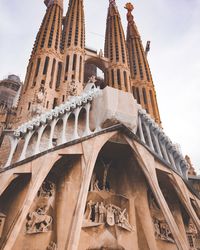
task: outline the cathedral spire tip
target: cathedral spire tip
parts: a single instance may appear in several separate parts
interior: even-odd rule
[[[132,12],[134,9],[134,7],[132,3],[128,2],[129,3],[126,3],[125,7],[124,5],[125,10],[126,8],[128,12],[127,15],[127,19],[129,23],[133,22],[134,16],[133,18]]]

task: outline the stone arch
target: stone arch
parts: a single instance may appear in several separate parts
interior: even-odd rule
[[[99,88],[104,88],[106,85],[105,81],[106,83],[107,66],[107,62],[106,62],[102,59],[98,57],[91,57],[93,56],[86,58],[85,65],[84,73],[85,72],[84,80],[87,84],[88,80],[88,78],[92,76],[88,74],[90,73],[88,72],[86,72],[86,67],[90,65],[93,66],[95,66],[97,70],[97,79],[96,85],[99,86],[101,87]],[[98,70],[100,70],[103,74],[103,78],[98,77]]]
[[[48,148],[50,141],[51,126],[48,124],[45,128],[42,134],[40,142],[39,151],[42,152],[48,149]]]
[[[56,146],[61,144],[62,142],[62,137],[63,123],[63,119],[61,118],[62,119],[58,119],[58,121],[56,123],[54,130],[52,141],[53,146]]]
[[[27,158],[33,155],[34,155],[35,149],[37,143],[38,135],[38,131],[35,131],[31,137],[29,141],[28,146],[26,152],[25,158]]]
[[[69,141],[73,139],[74,130],[75,122],[75,114],[72,112],[71,112],[68,118],[67,122],[66,131],[65,130],[66,136],[66,140]]]
[[[84,134],[85,129],[86,125],[86,116],[87,116],[86,112],[87,112],[85,108],[86,107],[82,107],[79,113],[78,120],[78,133],[79,137],[82,137]]]
[[[4,167],[8,159],[11,149],[11,142],[8,136],[4,136],[2,143],[0,146],[0,156],[1,154],[0,161],[0,169]]]
[[[6,239],[9,234],[14,222],[16,219],[25,199],[27,194],[31,176],[30,174],[25,174],[21,175],[16,175],[14,179],[14,176],[13,179],[8,185],[0,197],[0,212],[4,214],[5,214],[6,217],[1,239],[0,238],[0,243],[2,243],[7,240]]]
[[[137,244],[138,239],[133,232],[133,228],[132,226],[136,224],[135,214],[134,193],[140,182],[136,180],[142,180],[143,185],[141,188],[145,191],[146,180],[136,160],[135,159],[130,146],[125,140],[123,135],[118,131],[115,135],[105,141],[100,150],[98,150],[94,168],[90,169],[93,173],[91,178],[90,176],[90,185],[87,200],[85,204],[84,222],[82,231],[81,232],[81,237],[82,242],[88,242],[88,244],[84,245],[85,249],[128,249],[132,246]],[[126,241],[107,235],[105,230],[109,230],[108,220],[106,223],[104,215],[103,222],[97,219],[97,222],[95,216],[94,207],[90,215],[89,209],[90,203],[93,206],[98,206],[103,202],[103,207],[107,209],[112,203],[112,209],[117,207],[120,211],[125,211],[125,221],[123,225],[119,222],[115,221],[114,227],[116,227],[116,230],[122,234],[125,232],[131,236],[126,238]],[[85,237],[88,237],[90,228],[92,228],[93,224],[95,228],[95,238],[86,239]],[[150,220],[151,232],[148,227],[149,240],[154,236],[153,226]],[[101,236],[103,230],[108,237],[102,239]],[[140,247],[145,246],[144,243]],[[80,241],[79,246],[82,246]]]

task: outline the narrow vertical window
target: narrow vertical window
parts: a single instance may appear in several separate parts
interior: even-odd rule
[[[56,84],[56,88],[59,88],[61,80],[62,66],[62,62],[59,62],[58,65],[57,78]]]
[[[77,56],[78,55],[74,54],[73,61],[73,65],[72,70],[74,71],[76,67],[76,64]]]
[[[67,74],[69,67],[69,58],[70,60],[69,54],[66,58],[66,66],[65,71]]]
[[[120,71],[121,70],[117,69],[117,80],[119,88],[120,90],[121,88],[121,82],[120,75]]]
[[[149,94],[150,92],[150,97],[153,110],[153,113],[156,118],[156,109],[153,96],[152,90],[150,90]]]
[[[81,75],[82,77],[82,56],[80,56],[80,61],[79,74],[79,82],[81,82],[81,77],[82,79]]]
[[[56,98],[54,98],[53,105],[52,109],[53,108],[54,109],[57,105],[58,107],[58,99]]]
[[[29,102],[28,105],[28,110],[30,110],[31,104],[31,102]]]
[[[137,97],[136,98],[138,103],[141,104],[140,97],[139,88],[136,88],[136,95]]]
[[[28,73],[26,81],[26,85],[25,90],[29,89],[28,88],[31,75],[33,66],[33,62],[32,62],[28,70]]]
[[[146,89],[144,88],[142,88],[143,96],[145,106],[147,104],[147,100]]]
[[[112,84],[114,87],[114,70],[112,68],[111,72],[112,78]]]
[[[127,81],[127,74],[125,70],[124,73],[124,83],[126,90],[128,90]]]
[[[51,79],[49,85],[51,89],[53,85],[54,74],[55,72],[56,60],[55,58],[53,61],[51,73]]]
[[[47,56],[45,60],[44,68],[43,71],[43,75],[46,75],[48,69],[49,61],[49,57]]]

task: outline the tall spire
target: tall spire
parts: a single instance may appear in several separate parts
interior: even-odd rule
[[[67,93],[67,95],[77,95],[82,91],[83,85],[84,58],[85,48],[85,26],[84,13],[83,0],[70,0],[68,10],[66,16],[64,20],[64,26],[63,30],[62,45],[64,52],[64,68],[63,72],[62,77],[64,84],[62,85],[62,89],[63,93]]]
[[[60,65],[62,61],[61,48],[62,19],[63,15],[63,0],[45,0],[44,2],[47,7],[47,9],[38,33],[33,48],[26,75],[24,87],[23,87],[21,99],[19,103],[18,110],[18,115],[20,122],[27,118],[30,114],[30,116],[34,115],[36,110],[40,109],[39,113],[44,109],[51,109],[54,104],[54,99],[51,97],[56,95],[56,87],[60,81],[59,70]],[[43,99],[38,100],[38,95],[42,96],[43,94]]]
[[[142,43],[141,38],[135,23],[134,18],[132,14],[134,7],[131,3],[127,3],[125,7],[128,11],[127,16],[128,25],[127,32],[127,45],[129,57],[130,66],[131,74],[131,83],[132,89],[134,96],[137,100],[150,115],[154,118],[157,123],[161,124],[160,117],[157,102],[156,94],[150,69],[147,59],[147,53],[145,53]]]
[[[119,13],[116,5],[115,0],[109,0],[109,5],[107,19],[106,33],[105,44],[104,53],[105,51],[105,57],[109,58],[110,62],[110,63],[107,74],[106,75],[107,79],[106,80],[110,86],[126,91],[131,91],[130,86],[130,72],[128,64],[127,52],[126,45],[125,37],[123,29],[121,22],[120,14]]]

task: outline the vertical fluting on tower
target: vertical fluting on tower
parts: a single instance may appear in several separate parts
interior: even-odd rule
[[[20,102],[18,108],[18,115],[22,121],[24,116],[26,119],[29,113],[31,117],[36,112],[41,112],[45,109],[51,109],[55,103],[54,102],[54,98],[52,98],[56,96],[56,90],[61,82],[62,59],[61,43],[62,29],[63,7],[63,0],[44,0],[47,7],[45,15],[42,22],[34,44],[32,52],[27,69],[27,71],[24,85]]]
[[[62,40],[62,45],[64,53],[64,64],[62,76],[63,85],[62,86],[62,92],[67,94],[71,96],[80,94],[83,88],[84,70],[84,65],[85,43],[85,24],[84,11],[83,0],[70,0],[69,3],[68,10],[66,16],[64,20],[64,24]]]
[[[157,103],[156,92],[154,86],[152,77],[146,54],[143,47],[140,35],[136,26],[132,12],[134,8],[131,3],[127,3],[125,7],[128,11],[127,16],[128,25],[127,30],[127,44],[129,59],[131,75],[131,86],[133,94],[138,103],[141,104],[144,109],[154,118],[157,123],[161,124],[160,118],[159,111]]]
[[[130,71],[128,63],[127,51],[125,37],[123,29],[121,22],[121,18],[116,5],[115,0],[109,0],[109,5],[107,18],[106,33],[104,51],[105,57],[109,58],[110,61],[108,71],[106,75],[107,77],[106,81],[109,86],[116,88],[121,90],[131,92],[130,83]]]

